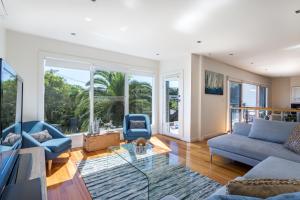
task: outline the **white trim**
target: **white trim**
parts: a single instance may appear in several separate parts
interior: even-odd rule
[[[93,88],[94,82],[93,78],[95,70],[111,71],[120,72],[125,74],[125,81],[124,108],[125,106],[124,114],[127,114],[129,111],[129,93],[128,76],[131,75],[143,76],[147,76],[152,78],[152,126],[155,128],[158,111],[155,106],[156,101],[156,97],[155,92],[157,91],[156,86],[158,85],[157,80],[158,73],[156,68],[144,66],[137,66],[100,60],[80,57],[69,55],[52,53],[50,52],[41,51],[39,54],[38,84],[37,88],[38,92],[37,91],[38,96],[37,115],[39,120],[44,120],[44,69],[47,58],[52,61],[48,61],[53,64],[58,63],[59,65],[63,64],[62,68],[66,68],[84,70],[91,72],[90,77],[90,82],[91,84],[89,93],[90,101],[90,124],[93,120],[94,114],[94,98],[91,98],[94,92]],[[144,69],[138,69],[142,67]]]

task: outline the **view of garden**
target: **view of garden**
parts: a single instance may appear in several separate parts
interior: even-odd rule
[[[88,71],[69,69],[47,67],[45,71],[44,81],[45,87],[45,121],[55,126],[61,130],[66,134],[85,132],[89,131],[90,117],[90,79],[86,77],[91,73]],[[107,123],[112,122],[113,127],[118,128],[122,127],[125,110],[125,89],[126,77],[124,73],[118,72],[96,71],[93,77],[94,86],[93,90],[94,114],[94,119],[100,120],[100,126],[102,127]],[[129,109],[128,107],[129,113],[139,113],[148,114],[152,119],[152,78],[132,75],[128,77],[129,91]]]

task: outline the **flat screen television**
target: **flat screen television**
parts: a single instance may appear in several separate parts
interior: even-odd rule
[[[12,172],[18,156],[18,152],[21,147],[22,141],[22,131],[23,89],[23,82],[21,78],[4,60],[0,58],[0,105],[0,169],[0,195],[8,183],[9,185],[10,177]]]

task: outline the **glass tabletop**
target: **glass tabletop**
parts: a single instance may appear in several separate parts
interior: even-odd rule
[[[135,168],[138,172],[144,176],[147,183],[146,193],[143,199],[156,199],[157,193],[154,187],[157,187],[157,183],[161,183],[162,174],[166,175],[171,173],[173,168],[177,166],[181,166],[185,164],[185,161],[181,159],[176,155],[172,154],[169,150],[156,146],[155,147],[151,144],[147,144],[144,148],[138,147],[133,143],[125,144],[119,146],[115,146],[109,147],[109,150],[117,155],[124,160],[131,166]],[[181,178],[181,182],[186,180]]]

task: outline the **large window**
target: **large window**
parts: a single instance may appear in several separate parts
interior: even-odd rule
[[[136,114],[138,113],[143,114],[147,114],[150,118],[152,122],[152,91],[153,79],[152,77],[140,76],[133,75],[129,76],[129,113]]]
[[[88,130],[89,124],[89,89],[90,73],[89,71],[73,69],[62,68],[46,66],[45,68],[44,81],[45,86],[44,107],[44,115],[45,121],[55,126],[66,134],[76,133],[80,132],[84,132]]]
[[[152,123],[152,104],[153,100],[152,91],[154,78],[152,76],[138,75],[126,73],[109,71],[97,69],[92,71],[88,70],[74,69],[69,64],[67,68],[63,67],[64,63],[60,63],[54,67],[46,65],[44,68],[44,86],[45,90],[44,103],[44,120],[56,127],[66,134],[86,132],[93,128],[92,123],[99,124],[100,131],[107,129],[113,129],[122,128],[124,115],[129,113],[136,114],[148,114]]]

